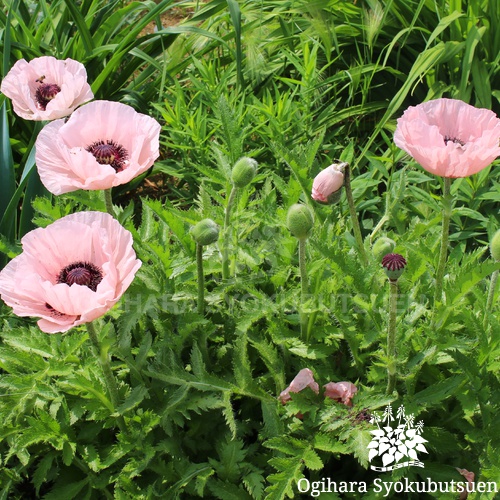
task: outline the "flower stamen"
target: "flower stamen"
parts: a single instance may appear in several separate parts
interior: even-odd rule
[[[448,144],[448,142],[452,142],[460,145],[461,146],[465,146],[465,142],[464,142],[459,139],[455,137],[453,137],[445,136],[444,139],[445,144]]]
[[[82,285],[86,286],[95,292],[99,283],[102,281],[103,277],[102,271],[98,267],[91,263],[87,262],[77,262],[69,265],[62,269],[57,279],[57,283],[64,283],[70,286],[74,284]]]
[[[57,84],[53,83],[44,83],[45,76],[43,76],[36,80],[39,85],[35,92],[35,99],[41,110],[45,111],[48,104],[51,100],[55,98],[57,94],[62,90]]]
[[[95,158],[98,163],[102,165],[110,165],[117,173],[123,170],[125,163],[128,158],[128,153],[124,147],[111,140],[104,141],[100,140],[95,142],[86,148],[86,151],[90,152]]]

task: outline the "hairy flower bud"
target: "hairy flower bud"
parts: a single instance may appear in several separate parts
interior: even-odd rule
[[[314,223],[313,215],[310,209],[305,205],[299,204],[295,204],[290,207],[287,216],[287,225],[292,235],[299,239],[306,239],[309,235]]]
[[[219,227],[213,220],[209,219],[203,219],[194,226],[191,230],[191,234],[196,242],[197,244],[205,246],[214,243],[218,240],[219,234]]]
[[[376,260],[380,260],[384,256],[392,252],[396,245],[396,243],[391,239],[387,237],[382,237],[377,239],[372,248],[373,255]]]
[[[389,253],[383,257],[382,262],[386,274],[390,281],[396,281],[402,274],[407,263],[403,256],[399,254],[393,253]]]
[[[246,157],[242,157],[237,161],[233,167],[231,174],[231,180],[234,185],[239,188],[242,188],[250,184],[256,173],[258,163],[254,159]]]
[[[500,261],[500,228],[494,235],[491,240],[490,247],[491,254],[494,260],[499,261]]]

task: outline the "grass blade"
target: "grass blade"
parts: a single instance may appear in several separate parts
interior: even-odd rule
[[[1,219],[0,228],[0,233],[9,239],[13,239],[15,234],[15,216],[5,217],[7,210],[15,192],[15,177],[13,157],[10,142],[9,127],[7,119],[7,108],[5,100],[0,109],[0,136],[1,140],[0,161],[0,215]]]

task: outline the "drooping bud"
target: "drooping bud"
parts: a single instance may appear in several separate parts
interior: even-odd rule
[[[199,222],[192,228],[190,232],[197,244],[204,246],[214,243],[218,240],[219,236],[219,227],[213,220],[209,219],[204,219]]]
[[[258,164],[256,160],[246,157],[242,157],[237,161],[233,167],[231,174],[231,181],[235,187],[242,188],[248,185],[253,179],[256,173]]]
[[[382,237],[377,239],[372,248],[373,255],[378,262],[384,256],[392,252],[396,245],[396,243],[391,239],[387,237]]]
[[[390,281],[397,281],[402,274],[407,264],[406,260],[402,255],[394,253],[389,253],[383,257],[382,262],[386,274]]]
[[[306,239],[309,235],[314,223],[313,215],[310,209],[305,205],[299,204],[293,204],[290,208],[287,215],[287,225],[292,235],[299,239]]]
[[[494,260],[499,261],[500,261],[500,228],[494,235],[491,240],[490,247],[491,254]]]
[[[311,195],[314,200],[322,203],[331,204],[338,202],[341,195],[341,191],[344,181],[344,168],[349,165],[344,162],[337,162],[322,170],[315,178],[313,182],[312,195]]]

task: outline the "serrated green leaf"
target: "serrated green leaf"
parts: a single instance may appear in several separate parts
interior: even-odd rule
[[[67,441],[65,441],[63,445],[62,454],[63,459],[63,463],[67,466],[70,466],[72,463],[75,455],[76,445],[75,443],[71,443]]]
[[[314,437],[314,448],[319,450],[324,451],[335,454],[344,454],[348,452],[348,446],[344,443],[335,438],[334,434],[316,433]]]
[[[431,405],[443,401],[455,393],[458,389],[465,381],[466,379],[464,375],[457,375],[446,379],[445,379],[415,394],[412,401],[414,404],[425,405]]]
[[[321,470],[324,466],[324,465],[318,454],[313,450],[309,449],[304,452],[303,457],[304,462],[306,467],[312,470]]]
[[[222,402],[223,400],[223,414],[225,418],[227,424],[231,432],[232,439],[235,439],[237,435],[237,424],[233,408],[231,402],[231,394],[228,392],[224,392]]]
[[[83,489],[89,482],[89,477],[81,481],[67,484],[62,484],[56,483],[56,485],[52,488],[50,492],[43,496],[43,500],[59,500],[64,499],[75,498]]]
[[[55,453],[50,452],[43,456],[40,460],[33,475],[32,480],[38,496],[40,488],[47,479],[48,473],[51,468],[55,458]]]
[[[120,415],[124,415],[125,413],[138,406],[145,398],[149,398],[149,393],[147,388],[143,386],[136,386],[125,399],[125,400],[116,410]]]

